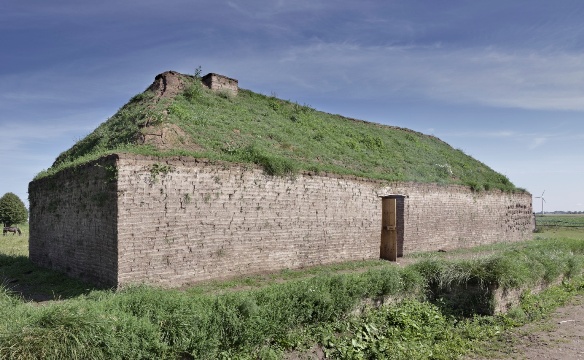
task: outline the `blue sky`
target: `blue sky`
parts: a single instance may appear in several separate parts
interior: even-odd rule
[[[169,69],[192,74],[199,65],[204,73],[217,72],[239,80],[240,87],[309,105],[320,110],[384,124],[405,127],[436,136],[509,177],[512,182],[538,196],[545,190],[545,210],[584,210],[584,150],[584,2],[577,0],[543,0],[488,1],[460,0],[347,1],[295,0],[200,1],[192,0],[141,1],[3,0],[0,4],[0,84],[0,158],[3,169],[0,179],[0,195],[11,191],[27,202],[27,184],[38,172],[49,167],[57,156],[116,112],[129,98],[145,89],[157,74]],[[541,201],[534,200],[534,211],[541,211]]]

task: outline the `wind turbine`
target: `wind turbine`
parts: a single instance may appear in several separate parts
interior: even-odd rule
[[[536,197],[534,198],[538,199],[536,198],[541,198],[542,202],[542,207],[541,214],[544,215],[544,204],[545,200],[543,194],[544,196],[545,191],[546,190],[544,190],[541,195],[542,196]]]

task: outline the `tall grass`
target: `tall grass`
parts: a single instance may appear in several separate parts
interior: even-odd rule
[[[205,295],[194,296],[184,292],[157,289],[143,286],[129,288],[115,294],[107,291],[95,291],[78,299],[37,308],[22,305],[6,294],[3,300],[13,306],[0,334],[0,357],[5,358],[48,358],[127,358],[130,353],[132,358],[175,358],[188,355],[194,358],[219,358],[223,352],[248,352],[263,346],[284,341],[292,328],[333,321],[340,316],[346,316],[363,297],[415,292],[422,284],[420,277],[408,270],[389,267],[360,274],[326,275],[264,287],[253,291],[233,292],[215,296]]]
[[[473,285],[486,288],[492,284],[512,288],[553,280],[560,276],[573,279],[575,285],[564,288],[566,293],[584,291],[584,281],[579,280],[583,265],[584,245],[581,239],[553,239],[514,244],[488,256],[465,260],[423,259],[418,263],[401,268],[389,263],[372,262],[373,267],[347,273],[351,267],[338,266],[339,273],[332,270],[305,272],[303,276],[281,273],[289,280],[260,282],[248,290],[240,290],[220,291],[221,287],[203,286],[204,291],[165,290],[146,286],[130,287],[120,291],[94,290],[67,300],[33,307],[3,285],[0,293],[0,357],[8,359],[157,358],[165,359],[276,358],[289,349],[308,347],[316,342],[333,358],[369,358],[394,353],[400,358],[446,357],[472,349],[475,343],[511,325],[527,319],[535,309],[533,297],[526,297],[529,305],[514,313],[515,318],[482,317],[477,320],[453,317],[457,313],[445,309],[438,296],[431,297],[428,293],[457,285]],[[407,301],[379,310],[367,310],[359,316],[352,315],[363,299],[388,297]],[[428,298],[436,303],[420,301]],[[243,278],[239,284],[250,283]]]

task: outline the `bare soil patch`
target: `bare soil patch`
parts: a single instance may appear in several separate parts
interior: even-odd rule
[[[556,359],[561,360],[584,359],[584,296],[577,296],[567,305],[559,308],[546,319],[525,325],[512,331],[507,340],[507,347],[496,352],[490,359]],[[470,359],[477,359],[471,355]]]

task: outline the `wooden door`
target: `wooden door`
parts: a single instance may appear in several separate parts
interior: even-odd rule
[[[397,261],[397,202],[395,198],[382,198],[382,228],[381,235],[380,258],[391,261]]]

